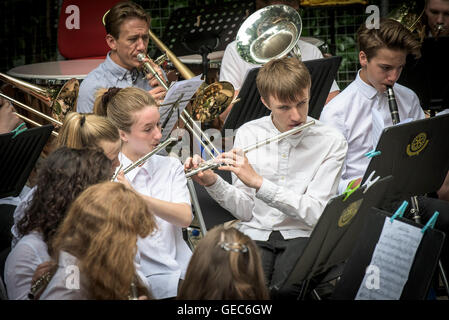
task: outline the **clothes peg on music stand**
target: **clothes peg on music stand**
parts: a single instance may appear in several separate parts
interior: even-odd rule
[[[375,173],[373,170],[365,182],[365,183],[361,186],[365,188],[363,192],[363,194],[365,194],[371,186],[377,182],[380,178],[380,176],[378,176],[373,180],[371,180]]]
[[[359,184],[353,188],[354,187],[352,187],[356,180],[352,180],[349,184],[346,189],[346,190],[342,193],[346,195],[345,196],[342,201],[344,202],[348,197],[360,187],[360,184]]]
[[[424,233],[428,228],[432,228],[434,227],[439,214],[438,210],[437,212],[436,210],[433,215],[429,220],[426,225],[422,228],[421,232]]]
[[[366,153],[365,154],[366,157],[372,158],[381,154],[381,151],[376,151],[375,149]]]
[[[394,215],[390,218],[390,222],[391,222],[398,217],[402,217],[408,205],[408,202],[406,201],[404,201],[401,205],[396,211]]]

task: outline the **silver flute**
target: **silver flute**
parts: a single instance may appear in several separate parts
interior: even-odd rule
[[[173,137],[169,137],[168,139],[161,143],[154,149],[153,150],[142,157],[135,162],[129,165],[124,169],[123,168],[124,174],[126,174],[143,163],[144,162],[149,158],[172,143],[177,141],[179,140]],[[120,171],[120,170],[122,166],[121,164],[119,168],[113,177],[112,180],[116,180],[115,179]]]
[[[256,143],[252,145],[247,147],[242,150],[244,154],[260,147],[268,144],[275,141],[279,141],[289,136],[297,133],[310,126],[315,124],[315,120],[312,120],[302,125],[289,130],[267,139]],[[198,168],[190,170],[186,173],[186,178],[189,178],[203,171],[210,169],[215,169],[222,165],[218,163],[214,162],[214,158],[204,162],[200,164]]]

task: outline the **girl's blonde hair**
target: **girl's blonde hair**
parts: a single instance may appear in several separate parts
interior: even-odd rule
[[[58,147],[66,146],[66,147],[78,149],[86,147],[88,148],[99,147],[100,141],[117,142],[120,138],[118,129],[113,125],[109,119],[92,114],[82,114],[75,112],[70,112],[65,118],[64,123],[59,133],[56,143]]]
[[[94,106],[94,113],[101,116],[107,116],[110,120],[117,128],[126,132],[130,132],[131,125],[137,120],[132,115],[148,106],[153,107],[157,107],[157,104],[151,95],[146,91],[142,89],[134,87],[121,88],[111,88],[107,89],[101,88],[97,90]]]

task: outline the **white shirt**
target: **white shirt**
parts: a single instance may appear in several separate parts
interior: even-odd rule
[[[158,230],[145,238],[139,238],[137,243],[140,256],[137,266],[142,267],[137,273],[145,275],[151,292],[156,299],[162,299],[176,296],[179,279],[184,279],[187,267],[192,253],[183,238],[182,229],[156,216]],[[186,203],[190,205],[190,197],[183,167],[178,159],[171,157],[166,157],[154,155],[145,162],[142,166],[130,171],[126,176],[137,192],[162,200],[177,203]],[[119,158],[124,167],[132,163],[125,155],[120,154]]]
[[[279,230],[285,239],[300,237],[308,237],[323,211],[329,199],[336,193],[342,166],[347,150],[346,139],[336,130],[317,121],[314,125],[305,129],[300,133],[256,149],[246,154],[250,163],[258,174],[263,177],[263,182],[257,194],[253,188],[249,188],[233,175],[233,184],[231,185],[219,177],[216,183],[205,190],[221,205],[242,221],[238,229],[254,240],[267,241],[272,231]],[[274,125],[270,115],[246,123],[237,130],[234,147],[243,148],[276,135],[280,133]],[[308,117],[308,122],[313,118]]]
[[[30,292],[32,279],[37,266],[44,262],[51,260],[48,251],[46,243],[43,240],[41,233],[36,232],[32,232],[20,239],[16,245],[8,255],[5,265],[5,283],[7,290],[9,300],[28,299],[28,293]]]
[[[13,217],[14,223],[11,229],[12,237],[11,248],[14,248],[17,243],[20,239],[19,230],[18,232],[17,226],[18,222],[25,216],[25,211],[31,203],[32,199],[33,199],[33,195],[37,188],[37,186],[34,186],[19,202],[13,214]]]
[[[137,87],[147,91],[151,90],[152,88],[142,73],[137,71],[136,69],[132,70],[128,70],[115,63],[110,57],[110,51],[106,57],[105,61],[101,63],[98,67],[91,71],[80,84],[79,93],[77,101],[76,111],[80,113],[92,113],[95,101],[96,91],[100,88],[107,88],[116,87],[120,88],[133,87]]]
[[[392,121],[387,98],[385,93],[380,93],[373,87],[362,80],[359,72],[355,80],[346,88],[326,105],[323,110],[320,117],[321,121],[337,128],[345,137],[348,143],[348,152],[342,173],[342,178],[339,187],[339,193],[343,192],[351,180],[362,177],[370,161],[364,154],[376,148],[377,144],[373,146],[372,127],[372,110],[376,109],[380,114],[383,119],[385,126],[392,126]],[[398,108],[399,118],[402,120],[409,118],[416,120],[425,118],[425,114],[420,106],[418,97],[413,91],[397,83],[393,87]]]
[[[7,204],[16,206],[24,199],[31,189],[31,188],[26,185],[22,188],[22,189],[19,195],[15,197],[11,196],[3,198],[0,199],[0,204]]]
[[[84,300],[88,299],[87,286],[85,280],[79,272],[79,270],[77,258],[67,252],[61,251],[59,257],[57,270],[45,289],[42,293],[39,299],[42,300]]]
[[[249,63],[242,59],[238,53],[236,47],[236,40],[228,44],[225,50],[221,64],[219,81],[228,81],[233,85],[235,90],[240,90],[249,71],[254,68],[260,67],[261,65]],[[300,39],[299,38],[298,43],[302,57],[302,61],[324,58],[321,51],[315,46]],[[335,91],[340,89],[334,79],[330,92]]]

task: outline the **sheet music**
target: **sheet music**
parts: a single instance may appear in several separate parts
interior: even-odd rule
[[[187,105],[189,101],[203,82],[205,81],[201,79],[201,75],[192,78],[187,80],[178,81],[171,85],[166,95],[161,107],[159,109],[161,118],[159,119],[162,125],[169,114],[172,106],[176,101],[180,101],[178,105],[179,113],[177,109],[174,109],[162,133],[161,142],[165,141],[168,137],[178,119],[178,114],[180,115]]]
[[[378,242],[375,248],[370,265],[367,270],[360,287],[355,298],[357,300],[399,300],[408,277],[415,255],[423,236],[421,229],[406,223],[396,220],[390,223],[390,218],[386,217],[384,226]]]

